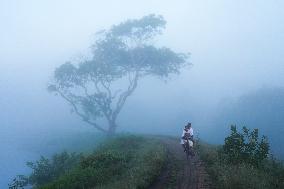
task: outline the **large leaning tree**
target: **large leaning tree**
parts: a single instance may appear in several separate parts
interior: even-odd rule
[[[117,25],[112,26],[109,30],[101,31],[99,36],[92,48],[92,54],[90,58],[83,60],[76,64],[69,62],[63,64],[55,70],[53,79],[47,89],[59,95],[71,105],[74,112],[84,121],[100,131],[110,134],[115,132],[118,126],[116,122],[119,114],[124,106],[128,98],[136,89],[139,80],[147,76],[156,76],[162,79],[166,79],[172,74],[178,74],[181,68],[188,64],[188,55],[183,53],[177,53],[168,48],[164,47],[159,48],[153,45],[153,39],[160,34],[165,27],[166,22],[162,16],[149,15],[139,19],[126,21]]]

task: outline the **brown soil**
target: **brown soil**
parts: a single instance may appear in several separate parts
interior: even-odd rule
[[[198,154],[194,157],[187,160],[186,156],[177,138],[162,137],[158,137],[167,148],[168,154],[168,160],[167,165],[164,170],[154,183],[148,189],[165,189],[169,188],[184,189],[208,189],[213,188],[209,176],[206,171],[203,162],[199,159]]]

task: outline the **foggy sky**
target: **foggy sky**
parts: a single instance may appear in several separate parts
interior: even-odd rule
[[[175,120],[183,109],[186,101],[186,110],[190,111],[189,115],[194,114],[206,117],[218,102],[225,98],[237,97],[247,92],[266,86],[283,86],[284,72],[283,58],[282,54],[284,41],[284,2],[279,0],[256,0],[252,1],[242,0],[235,1],[217,0],[192,1],[188,0],[173,1],[155,0],[134,1],[130,0],[118,1],[72,1],[68,0],[58,1],[27,1],[0,0],[0,108],[1,122],[0,132],[5,132],[17,130],[30,131],[36,128],[46,130],[73,125],[76,129],[82,122],[75,116],[70,114],[69,107],[63,100],[48,93],[46,87],[56,67],[68,60],[74,60],[87,54],[90,46],[95,39],[95,32],[121,22],[129,18],[139,18],[152,13],[163,15],[168,22],[163,36],[157,41],[158,45],[164,45],[172,48],[177,51],[191,53],[190,60],[193,66],[166,84],[158,81],[152,82],[143,81],[130,99],[125,108],[127,113],[127,107],[145,109],[143,102],[149,105],[164,121]],[[137,119],[141,118],[143,111],[136,113]],[[185,119],[183,118],[177,125],[182,123]],[[164,119],[165,115],[171,115]],[[127,117],[121,118],[127,121]],[[193,120],[197,122],[202,120]]]

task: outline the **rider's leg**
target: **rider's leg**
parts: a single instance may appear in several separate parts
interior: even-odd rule
[[[186,149],[186,144],[182,144],[184,151],[185,153]]]
[[[186,150],[186,146],[183,139],[182,138],[180,144],[181,144],[183,149],[184,149],[185,152]]]
[[[192,146],[190,152],[192,156],[195,156],[195,153],[193,148]]]

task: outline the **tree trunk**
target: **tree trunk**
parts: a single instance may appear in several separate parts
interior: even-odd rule
[[[112,120],[110,121],[109,122],[109,128],[107,132],[108,135],[115,135],[116,133],[117,124],[116,126],[116,120]]]

